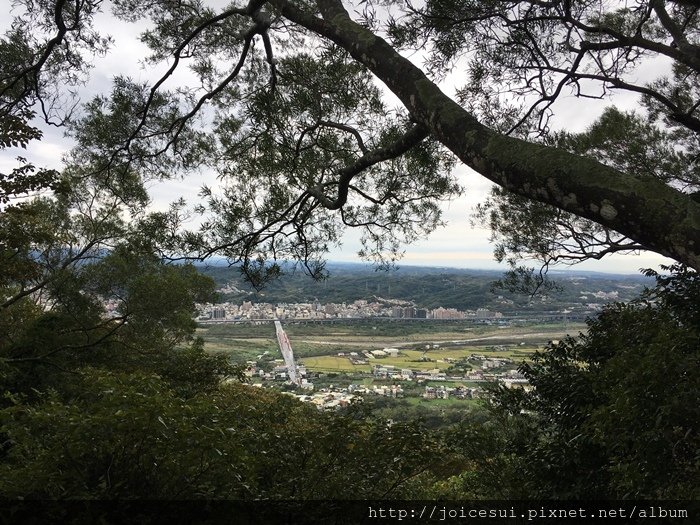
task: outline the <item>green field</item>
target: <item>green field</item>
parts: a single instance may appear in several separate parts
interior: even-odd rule
[[[451,349],[436,349],[425,352],[417,350],[404,350],[396,357],[390,357],[370,359],[366,365],[355,365],[345,356],[330,355],[324,356],[306,357],[301,360],[307,369],[319,371],[346,372],[370,372],[375,365],[383,366],[388,365],[401,368],[424,371],[436,369],[443,371],[451,367],[454,363],[446,360],[456,360],[468,357],[473,354],[483,355],[489,357],[510,358],[517,362],[525,359],[531,355],[538,347],[522,347],[514,351],[492,351],[477,347],[466,347]]]
[[[424,406],[432,408],[449,407],[463,407],[471,405],[472,406],[478,405],[480,401],[476,399],[458,399],[454,397],[451,397],[447,399],[426,399],[422,397],[404,397],[405,401],[410,405],[415,406]]]
[[[468,326],[458,323],[447,325],[440,323],[397,323],[377,321],[335,325],[311,324],[306,325],[289,323],[284,325],[297,358],[311,370],[341,372],[370,372],[373,365],[389,365],[416,370],[448,369],[452,364],[446,360],[457,360],[476,354],[522,361],[551,339],[560,339],[568,333],[575,334],[585,329],[584,324],[547,324],[524,327]],[[239,363],[251,360],[266,351],[272,356],[280,357],[273,324],[269,323],[259,325],[224,323],[213,325],[201,325],[196,334],[204,339],[206,351],[228,354],[233,362]],[[371,359],[367,365],[353,365],[348,359],[336,354],[379,349],[386,347],[398,347],[402,353],[397,357]],[[439,346],[425,350],[426,344]]]
[[[372,367],[370,364],[364,365],[353,365],[346,357],[334,356],[318,356],[316,357],[307,357],[302,359],[301,361],[309,370],[331,372],[348,372],[367,373],[371,371]]]

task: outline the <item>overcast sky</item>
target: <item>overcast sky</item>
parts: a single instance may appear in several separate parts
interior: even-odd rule
[[[473,268],[499,268],[492,256],[493,248],[489,241],[490,230],[472,226],[471,217],[474,206],[485,198],[491,186],[490,182],[463,165],[458,165],[455,173],[465,189],[463,196],[443,205],[444,217],[448,224],[432,233],[429,238],[405,247],[405,256],[400,264]],[[86,100],[97,93],[109,91],[112,77],[118,75],[126,75],[142,81],[157,78],[159,71],[145,69],[137,59],[145,55],[145,48],[137,39],[140,28],[117,21],[107,12],[98,17],[98,24],[114,37],[115,44],[107,56],[96,60],[90,81],[81,91],[81,99]],[[57,128],[47,128],[42,142],[32,144],[28,152],[9,149],[0,152],[0,171],[6,172],[15,165],[15,157],[20,154],[28,157],[37,165],[60,168],[62,156],[72,145]],[[553,127],[565,127],[572,131],[581,131],[595,119],[611,101],[582,100],[567,96],[556,103]],[[590,261],[576,266],[576,269],[620,273],[636,273],[640,268],[653,267],[670,261],[651,252],[640,255],[611,256],[601,261]],[[170,202],[182,196],[195,195],[203,182],[215,185],[215,178],[212,173],[206,180],[192,178],[153,185],[150,189],[154,209],[165,209]],[[343,239],[342,246],[329,254],[328,259],[335,261],[359,261],[355,253],[359,250],[359,232],[350,231]],[[657,76],[661,64],[651,62],[638,72],[640,78]],[[634,96],[618,97],[614,101],[622,109],[633,109],[638,105]],[[452,92],[459,79],[451,78],[444,87],[447,92]],[[9,12],[11,4],[9,0],[0,0],[4,12]]]

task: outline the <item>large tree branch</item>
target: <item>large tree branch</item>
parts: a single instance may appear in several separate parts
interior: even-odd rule
[[[56,36],[49,40],[37,61],[18,72],[10,76],[0,79],[3,84],[7,82],[0,91],[0,97],[2,97],[16,86],[18,82],[23,81],[26,85],[33,76],[32,84],[35,92],[39,97],[39,87],[38,78],[42,68],[54,51],[54,49],[62,43],[66,35],[71,29],[67,27],[63,19],[63,12],[66,0],[58,0],[54,8],[54,21],[58,30]],[[22,95],[18,97],[12,97],[6,107],[8,111],[24,99],[29,89],[25,86],[22,90]]]
[[[392,144],[366,153],[355,162],[339,171],[337,184],[338,190],[336,199],[330,200],[323,192],[323,185],[308,190],[324,207],[330,210],[336,210],[342,207],[347,201],[349,186],[353,178],[366,169],[378,163],[398,157],[413,148],[429,135],[428,131],[423,126],[417,125],[412,127]]]
[[[683,45],[683,48],[677,47],[682,43],[677,43],[675,47],[672,45],[667,45],[644,37],[639,33],[629,36],[610,27],[598,26],[592,26],[585,23],[571,15],[570,9],[566,9],[566,14],[564,20],[573,26],[589,34],[596,35],[607,35],[616,40],[614,42],[602,43],[603,48],[608,45],[612,45],[615,47],[636,47],[664,55],[695,70],[700,70],[700,58],[694,46],[688,45]],[[592,48],[599,44],[589,43]],[[661,20],[663,26],[664,21]]]
[[[111,324],[113,325],[110,329],[93,341],[87,342],[83,344],[76,344],[64,345],[50,350],[41,355],[28,357],[17,357],[3,358],[2,360],[7,363],[30,362],[41,362],[59,353],[69,350],[83,350],[93,348],[104,342],[119,330],[123,326],[127,323],[128,315],[124,315],[118,317],[112,318],[93,327],[85,328],[82,332],[86,334],[90,332]]]
[[[23,288],[17,293],[0,303],[0,309],[5,309],[11,306],[18,301],[40,290],[53,281],[56,277],[57,272],[56,272],[41,280],[36,284],[28,288]],[[94,247],[103,239],[91,239],[80,251],[68,258],[61,264],[57,270],[61,271],[66,269],[71,265],[79,261]]]
[[[649,249],[673,258],[700,270],[700,204],[657,179],[623,173],[587,157],[580,157],[561,150],[505,136],[487,128],[443,92],[419,69],[384,40],[352,20],[338,0],[316,0],[323,18],[319,18],[283,0],[272,0],[285,17],[334,42],[371,70],[403,103],[416,121],[430,130],[431,134],[465,163],[490,180],[519,195],[545,203],[594,221],[619,232]]]
[[[674,40],[675,44],[683,50],[685,50],[689,45],[689,43],[681,28],[675,23],[665,8],[665,0],[653,0],[649,3],[656,13],[663,27],[670,33]]]

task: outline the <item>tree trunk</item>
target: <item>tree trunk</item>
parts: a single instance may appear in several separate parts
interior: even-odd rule
[[[577,156],[556,148],[530,143],[498,133],[484,126],[472,115],[446,95],[415,66],[384,40],[353,21],[338,0],[316,0],[323,19],[299,9],[286,0],[272,0],[286,18],[336,43],[369,69],[402,101],[415,121],[429,129],[433,137],[442,143],[467,165],[490,180],[519,195],[549,204],[593,221],[617,231],[649,249],[700,270],[700,203],[653,177],[643,177],[621,172],[589,158]]]

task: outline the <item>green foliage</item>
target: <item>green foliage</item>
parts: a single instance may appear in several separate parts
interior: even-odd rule
[[[403,482],[425,469],[436,450],[434,441],[419,426],[397,425],[391,428],[380,422],[367,421],[359,408],[340,415],[323,414],[284,395],[237,385],[224,386],[186,398],[177,396],[162,379],[155,375],[106,373],[84,368],[71,388],[74,395],[68,403],[52,392],[31,407],[16,403],[0,412],[5,444],[0,465],[0,493],[5,497],[59,498],[254,499],[283,499],[366,498],[399,495]]]
[[[194,339],[194,303],[212,301],[214,283],[190,265],[166,264],[154,255],[146,231],[128,231],[118,220],[118,206],[84,210],[85,200],[95,204],[102,190],[77,184],[73,193],[63,197],[39,199],[11,207],[0,216],[5,223],[2,290],[4,303],[0,309],[0,494],[3,498],[78,499],[150,498],[304,499],[399,496],[408,480],[428,468],[438,444],[420,425],[402,424],[388,429],[384,421],[371,419],[367,412],[355,406],[342,415],[324,414],[287,396],[236,384],[222,384],[224,380],[243,380],[239,369],[232,366],[226,356],[206,354],[201,339]],[[97,191],[81,196],[79,188]],[[104,238],[115,244],[103,249]]]
[[[70,99],[75,96],[64,91],[82,82],[89,67],[85,55],[100,54],[109,45],[109,38],[100,36],[90,27],[98,3],[86,2],[75,8],[68,2],[60,2],[52,10],[46,2],[19,2],[26,10],[23,16],[12,17],[11,27],[0,39],[0,150],[8,148],[27,148],[30,142],[40,140],[43,132],[34,124],[38,113],[44,121],[57,125],[64,124],[70,112]],[[57,170],[39,168],[23,157],[17,157],[18,166],[7,173],[0,173],[0,205],[5,205],[18,197],[48,189],[61,190],[63,186]],[[72,21],[65,23],[63,16],[69,16]]]
[[[38,169],[21,156],[16,159],[21,165],[12,169],[9,173],[0,173],[0,205],[6,205],[14,198],[48,188],[55,189],[59,188],[57,171],[46,169]],[[32,112],[27,110],[22,110],[14,114],[8,114],[0,118],[0,151],[7,148],[26,148],[30,141],[41,139],[42,133],[38,128],[26,124],[34,116]],[[4,46],[0,42],[0,55]]]
[[[98,96],[85,105],[83,117],[71,123],[71,133],[82,146],[72,151],[70,161],[73,165],[88,168],[108,181],[113,190],[132,198],[139,198],[144,204],[147,199],[141,183],[146,180],[171,178],[194,166],[199,166],[210,153],[209,145],[201,132],[196,131],[190,126],[174,94],[167,92],[152,94],[147,86],[125,77],[115,77],[112,92],[107,96]],[[136,142],[133,138],[139,133],[147,134],[149,140]],[[149,110],[147,120],[139,117]]]
[[[408,122],[400,115],[393,115],[385,106],[369,72],[340,47],[324,44],[307,53],[303,48],[274,60],[274,77],[268,87],[264,66],[251,57],[248,74],[232,83],[215,100],[217,115],[213,128],[218,144],[215,167],[223,179],[219,191],[206,187],[201,191],[205,201],[199,211],[208,211],[207,220],[196,236],[183,238],[188,249],[198,254],[207,247],[241,263],[246,276],[258,286],[277,276],[278,265],[266,261],[287,258],[299,262],[306,273],[318,279],[325,275],[320,258],[331,246],[338,243],[343,229],[354,226],[363,230],[362,241],[366,256],[380,261],[396,259],[400,239],[407,243],[440,225],[440,212],[436,200],[459,191],[453,178],[444,170],[451,162],[435,143],[424,141],[399,156],[379,153],[401,139]],[[294,220],[287,221],[285,215],[294,213]],[[339,218],[333,211],[342,210]]]
[[[547,269],[558,263],[572,264],[585,259],[599,259],[611,253],[628,253],[641,250],[642,246],[592,221],[581,218],[546,204],[529,200],[500,188],[494,188],[489,199],[477,207],[476,220],[490,227],[495,245],[494,254],[497,260],[508,262],[512,268],[502,283],[504,289],[531,292],[549,284],[545,276]],[[622,171],[633,173],[640,177],[657,178],[688,192],[698,191],[700,181],[700,172],[694,158],[698,156],[694,146],[681,148],[676,133],[661,129],[648,118],[636,113],[624,113],[610,106],[587,130],[581,133],[560,132],[552,134],[544,140],[554,146],[579,154],[593,157]],[[535,260],[543,266],[538,274],[516,265],[523,260]]]
[[[492,401],[496,414],[496,449],[487,454],[475,449],[468,434],[464,436],[466,456],[477,461],[473,473],[481,483],[492,487],[501,484],[482,459],[513,457],[517,467],[506,476],[521,490],[504,494],[510,497],[579,498],[645,498],[652,499],[697,498],[700,439],[698,401],[700,397],[699,366],[697,347],[700,325],[697,306],[700,302],[700,283],[696,273],[674,266],[672,276],[657,276],[658,285],[636,302],[610,305],[595,319],[590,321],[588,334],[558,342],[522,365],[521,369],[534,388],[530,393],[502,388],[494,391]]]
[[[695,191],[700,187],[700,167],[693,160],[697,154],[693,148],[679,148],[678,138],[674,132],[657,126],[645,115],[635,112],[622,112],[613,106],[609,106],[598,119],[584,133],[573,133],[563,132],[555,134],[550,140],[556,145],[573,152],[593,156],[623,171],[630,172],[646,177],[653,177],[677,184],[679,188]]]
[[[53,304],[50,310],[34,307],[28,296],[0,310],[4,331],[0,354],[9,367],[5,381],[12,385],[11,390],[42,389],[45,381],[56,386],[54,381],[67,381],[75,369],[87,365],[133,370],[167,370],[185,357],[178,352],[187,352],[190,357],[198,356],[201,366],[227,373],[222,363],[205,364],[213,359],[203,354],[198,344],[188,350],[177,349],[190,347],[196,325],[193,319],[195,301],[211,298],[213,283],[189,266],[167,266],[143,254],[135,254],[122,246],[98,261],[56,274],[42,289],[42,293],[50,297]],[[103,305],[110,301],[115,310],[108,316]]]

